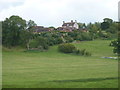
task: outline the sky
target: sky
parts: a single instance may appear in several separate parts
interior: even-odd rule
[[[78,20],[76,21],[82,23],[86,23],[86,24],[90,22],[94,23],[95,22],[102,22],[104,18],[110,18],[114,20],[114,21],[118,21],[118,4],[119,0],[0,0],[0,21],[2,21],[6,19],[4,18],[8,18],[13,15],[17,15],[28,21],[28,20],[32,19],[31,20],[35,21],[35,23],[39,26],[51,27],[50,26],[58,27],[62,26],[63,21],[68,22],[70,22],[72,19],[73,21]]]

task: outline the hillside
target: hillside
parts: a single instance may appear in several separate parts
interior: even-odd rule
[[[109,47],[110,40],[97,40],[95,41],[88,41],[77,43],[73,43],[76,47],[80,49],[82,48],[86,49],[92,53],[92,57],[79,56],[70,54],[66,54],[58,52],[57,47],[58,46],[52,46],[48,51],[44,52],[25,52],[22,50],[13,50],[11,51],[3,50],[3,88],[117,88],[118,86],[118,78],[117,80],[118,74],[118,61],[113,59],[105,59],[100,57],[104,57],[115,56],[112,52],[112,47]]]

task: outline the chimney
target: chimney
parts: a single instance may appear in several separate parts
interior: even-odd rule
[[[63,21],[63,25],[65,22],[66,21]]]

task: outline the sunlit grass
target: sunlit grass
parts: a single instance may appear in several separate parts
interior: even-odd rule
[[[6,88],[55,88],[117,88],[118,86],[118,79],[117,81],[118,73],[118,62],[117,60],[109,59],[104,59],[100,57],[105,56],[115,56],[112,52],[112,47],[109,47],[110,40],[98,40],[96,41],[90,41],[77,43],[73,43],[77,48],[82,49],[86,49],[92,53],[92,57],[79,56],[70,54],[66,54],[58,52],[57,47],[57,46],[50,47],[50,49],[46,52],[24,52],[24,50],[18,50],[6,51],[8,50],[3,51],[3,87]],[[66,81],[68,82],[63,82]]]

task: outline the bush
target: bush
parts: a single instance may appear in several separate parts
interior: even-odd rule
[[[60,37],[56,39],[56,44],[60,44],[64,42],[63,41],[61,37]]]
[[[73,39],[75,40],[82,41],[83,40],[81,35],[78,35],[78,36]]]
[[[65,42],[68,43],[73,42],[73,38],[69,37],[71,36],[67,36],[63,38],[67,41]]]
[[[83,56],[91,56],[91,53],[87,51],[85,50],[87,49],[83,49],[81,50],[78,49],[74,51],[75,54]]]
[[[73,53],[73,52],[76,48],[74,45],[66,43],[67,44],[62,44],[58,46],[58,50],[61,52],[66,53]]]
[[[81,35],[81,37],[83,41],[87,40],[91,40],[92,39],[90,35],[88,34],[90,33],[82,32]]]
[[[91,56],[91,53],[86,51],[84,55],[87,56]]]
[[[78,55],[79,53],[80,55],[80,50],[78,49],[73,52]]]
[[[44,50],[48,50],[48,47],[49,49],[47,42],[48,44],[48,40],[45,38],[41,37],[37,37],[36,39],[31,40],[29,45],[30,47],[30,49],[35,49]]]
[[[55,45],[56,43],[56,42],[55,38],[51,37],[47,38],[48,40],[48,45],[51,46]]]
[[[86,49],[82,49],[81,51],[80,49],[80,55],[85,55]]]

